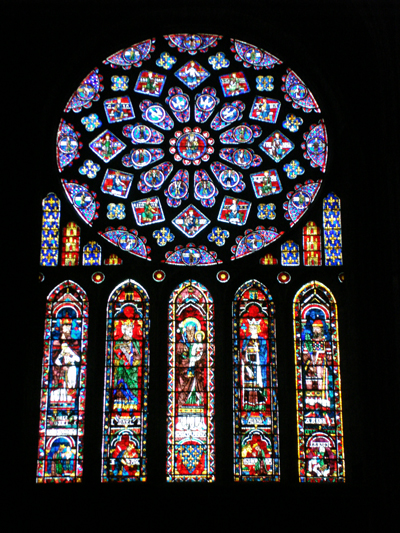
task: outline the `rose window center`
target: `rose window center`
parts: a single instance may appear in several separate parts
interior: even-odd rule
[[[202,161],[204,162],[209,160],[210,154],[214,153],[214,148],[211,146],[214,144],[214,140],[207,131],[202,132],[200,128],[196,127],[192,129],[187,127],[180,131],[175,132],[174,138],[170,139],[170,153],[173,154],[176,161],[182,161],[185,165],[189,165],[192,163],[195,165],[199,165]]]

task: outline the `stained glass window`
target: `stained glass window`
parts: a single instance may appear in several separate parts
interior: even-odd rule
[[[204,286],[192,279],[180,284],[172,294],[169,303],[168,390],[167,423],[167,481],[201,481],[210,482],[214,481],[215,465],[214,422],[214,305],[210,294]]]
[[[69,222],[63,230],[61,262],[62,266],[76,266],[79,264],[80,244],[80,229],[78,225],[73,222]]]
[[[300,260],[299,245],[290,239],[281,245],[281,266],[296,266],[300,265]]]
[[[86,294],[78,284],[68,280],[57,286],[49,295],[47,299],[44,338],[44,350],[42,372],[38,461],[37,466],[37,482],[42,483],[80,482],[82,478],[83,444],[85,412],[86,378],[86,358],[88,338],[88,300]]]
[[[149,299],[146,291],[138,284],[132,280],[128,280],[117,286],[110,296],[107,308],[106,356],[105,369],[102,462],[102,481],[146,481],[146,440],[149,372]]]
[[[301,288],[295,296],[293,310],[294,322],[297,408],[299,477],[301,482],[343,482],[345,478],[343,441],[339,343],[337,308],[335,298],[326,286],[316,281],[312,281]]]
[[[279,449],[278,408],[277,389],[278,385],[277,372],[277,359],[275,335],[275,307],[267,288],[260,282],[253,280],[243,284],[236,293],[233,305],[233,333],[234,403],[234,481],[278,481],[280,477]]]
[[[343,264],[342,249],[341,207],[340,198],[333,193],[331,193],[323,200],[323,216],[324,238],[325,261],[325,265],[330,266],[339,266]]]
[[[303,264],[306,266],[320,266],[322,263],[321,238],[321,230],[314,222],[310,221],[303,228]]]
[[[83,266],[90,266],[101,265],[101,247],[98,243],[94,241],[90,241],[88,244],[83,247],[83,260],[82,262]]]
[[[56,266],[58,262],[59,232],[60,224],[60,201],[54,193],[49,193],[43,201],[42,206],[43,215],[42,220],[41,248],[40,261],[40,266]]]
[[[65,106],[57,134],[57,162],[65,195],[83,221],[119,250],[122,255],[130,254],[146,260],[161,260],[171,265],[188,266],[210,266],[245,257],[270,245],[300,220],[318,195],[326,168],[328,149],[327,132],[320,108],[311,91],[297,74],[271,53],[246,42],[217,35],[178,33],[145,40],[110,55],[84,78]]]

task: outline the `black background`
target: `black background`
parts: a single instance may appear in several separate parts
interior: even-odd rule
[[[2,355],[10,361],[11,372],[2,379],[12,386],[10,396],[4,399],[4,436],[10,485],[16,483],[13,500],[21,503],[31,524],[43,515],[44,523],[51,517],[77,528],[83,514],[94,520],[134,527],[137,517],[163,522],[163,528],[190,529],[194,526],[243,524],[245,528],[266,527],[278,518],[282,526],[292,522],[309,527],[341,524],[340,511],[349,510],[355,525],[375,517],[385,524],[396,504],[396,483],[398,478],[399,303],[399,167],[396,153],[398,149],[399,42],[398,35],[399,11],[397,2],[287,1],[276,2],[249,0],[243,3],[221,2],[14,2],[8,6],[6,47],[3,51],[5,106],[7,130],[3,202],[9,210],[5,230],[8,250],[3,255],[17,289],[12,292],[13,315],[3,324],[11,347]],[[55,157],[55,140],[60,114],[71,94],[91,69],[111,53],[144,39],[173,32],[216,33],[240,39],[268,50],[292,68],[310,87],[323,112],[329,134],[329,154],[325,193],[335,191],[342,199],[344,269],[291,268],[292,282],[283,287],[275,280],[280,267],[259,267],[251,257],[228,267],[232,280],[224,286],[215,281],[216,270],[164,268],[168,276],[161,285],[150,281],[155,266],[139,260],[126,263],[111,279],[109,266],[100,291],[90,280],[92,269],[71,268],[67,273],[45,272],[46,281],[38,286],[41,213],[41,200],[50,190],[62,197]],[[166,311],[168,296],[178,283],[191,276],[207,286],[216,300],[216,348],[220,358],[216,371],[216,400],[217,480],[213,485],[165,483]],[[297,478],[291,303],[301,284],[316,278],[329,286],[338,299],[347,483],[330,486],[299,485]],[[100,452],[105,310],[108,292],[129,276],[147,288],[152,304],[161,310],[151,316],[151,391],[148,440],[149,445],[148,482],[144,484],[100,484]],[[88,293],[91,311],[89,330],[89,363],[91,370],[87,384],[84,479],[80,486],[35,485],[39,396],[45,299],[52,287],[68,277],[81,284]],[[264,282],[271,291],[277,308],[277,331],[282,481],[278,484],[236,484],[232,483],[230,303],[235,291],[250,276]],[[321,205],[311,207],[307,221],[320,217]],[[18,413],[13,400],[22,397],[23,407]],[[294,228],[291,237],[300,243],[299,228]],[[345,271],[345,284],[337,282],[338,272]],[[12,281],[4,278],[5,296]],[[267,251],[278,257],[278,247]],[[71,219],[77,220],[71,206]]]

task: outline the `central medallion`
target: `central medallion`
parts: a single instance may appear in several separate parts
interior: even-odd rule
[[[181,161],[186,165],[194,164],[195,165],[199,165],[201,161],[208,161],[210,156],[214,151],[213,145],[215,140],[210,137],[209,132],[205,131],[203,132],[198,126],[192,129],[187,127],[180,131],[176,131],[174,138],[170,139],[170,153],[173,154],[176,161]]]

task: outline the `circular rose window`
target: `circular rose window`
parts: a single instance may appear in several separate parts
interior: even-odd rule
[[[143,41],[111,55],[89,73],[67,102],[57,135],[57,163],[67,197],[81,217],[100,236],[120,249],[120,253],[176,265],[215,265],[256,253],[278,239],[303,216],[318,194],[327,163],[327,132],[319,107],[310,90],[296,73],[267,51],[239,40],[208,34],[173,34]]]

